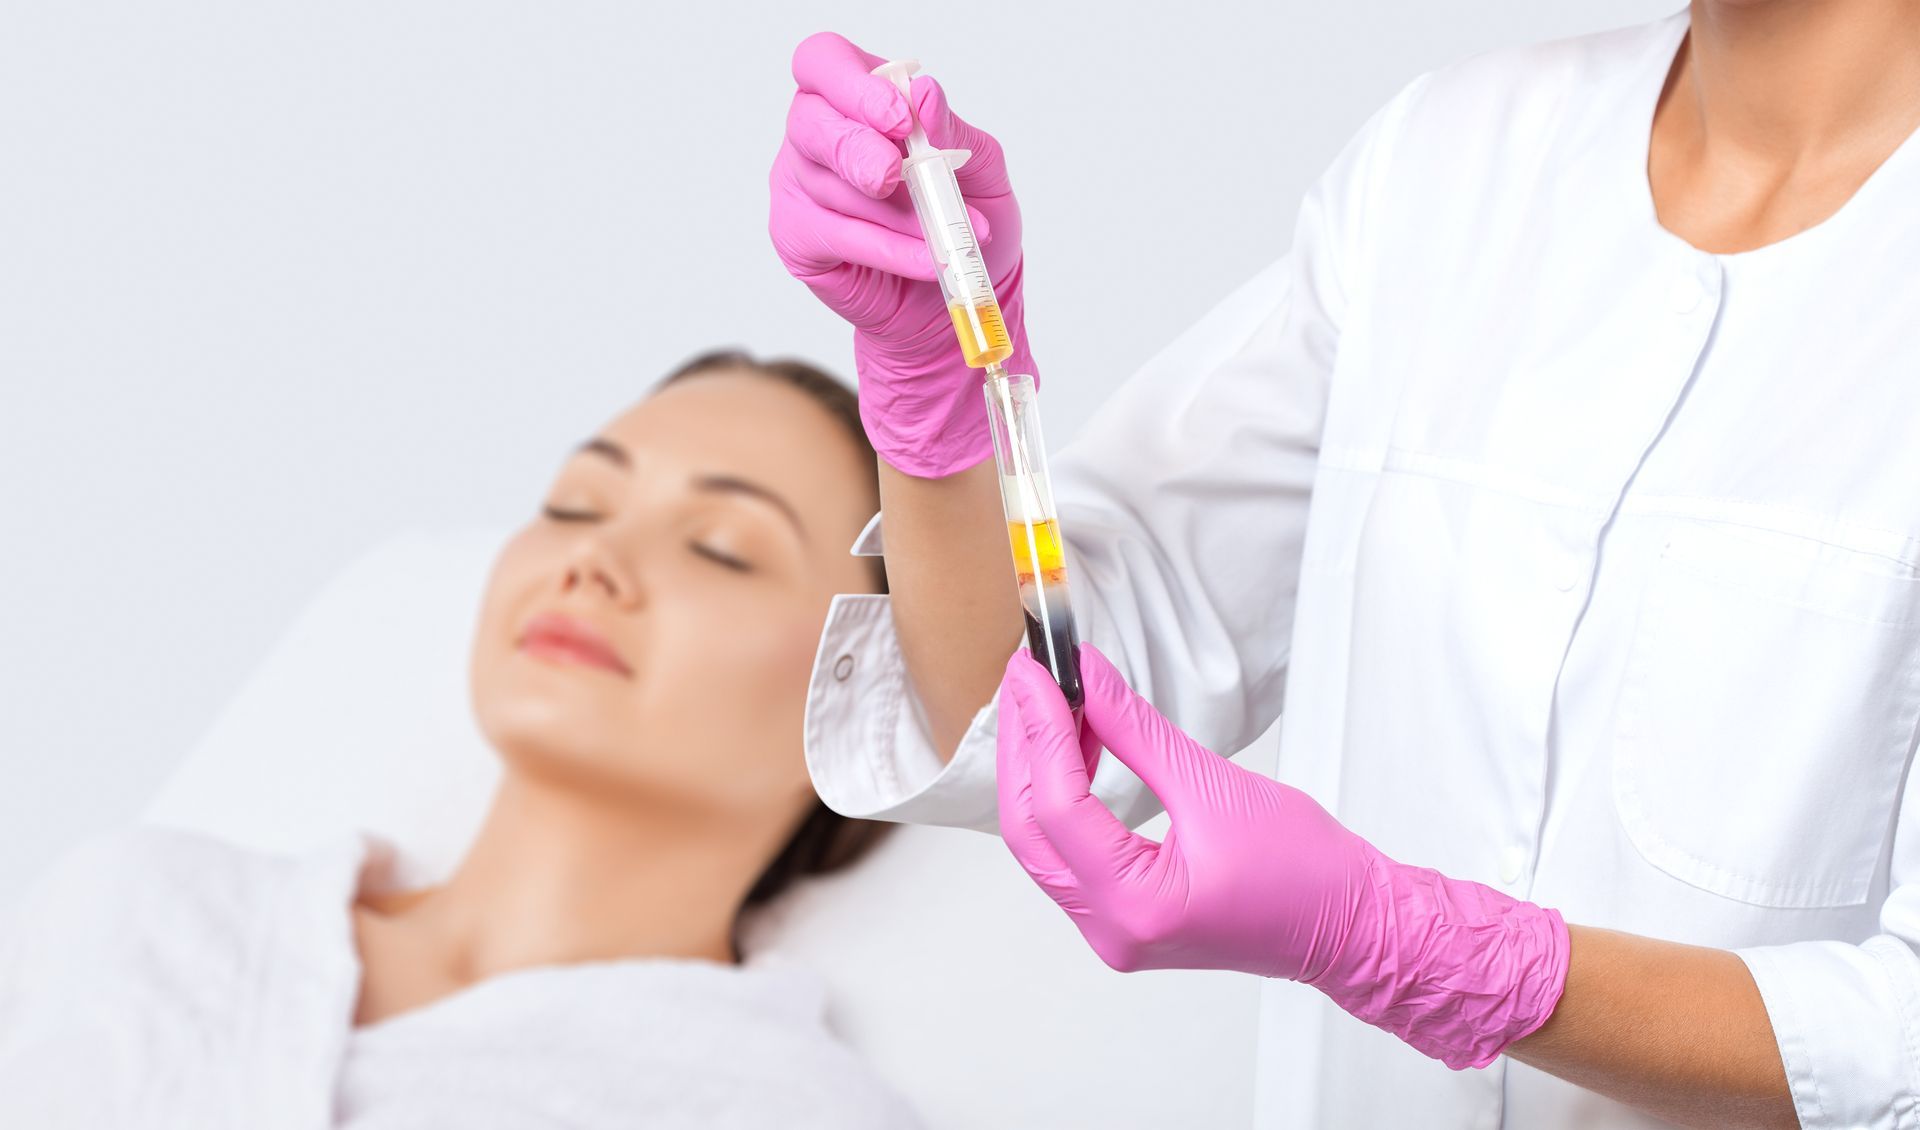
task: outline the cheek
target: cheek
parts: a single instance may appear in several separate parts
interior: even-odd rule
[[[479,606],[469,652],[469,689],[476,712],[485,729],[488,713],[508,684],[506,669],[511,659],[514,633],[534,598],[549,565],[539,529],[531,526],[518,532],[497,555]]]
[[[762,688],[785,685],[802,694],[818,637],[819,622],[795,615],[790,608],[756,608],[743,602],[705,610],[706,614],[677,623],[669,664],[678,665],[680,660],[690,660],[687,666],[713,672],[715,681],[755,685]]]
[[[779,605],[739,601],[716,604],[661,620],[657,674],[648,696],[690,725],[701,726],[710,739],[767,742],[798,741],[808,680],[821,626],[818,617],[796,613],[790,600]]]
[[[648,640],[651,669],[643,675],[636,700],[623,710],[624,724],[614,726],[632,746],[627,761],[643,779],[703,804],[738,812],[783,813],[810,789],[803,751],[803,725],[807,682],[819,625],[791,611],[752,613],[744,601],[705,607],[689,602],[670,611],[659,607]]]

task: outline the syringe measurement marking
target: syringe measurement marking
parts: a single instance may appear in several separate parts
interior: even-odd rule
[[[964,221],[954,221],[947,224],[956,255],[952,258],[961,260],[959,265],[961,278],[968,286],[970,297],[983,298],[990,293],[990,279],[970,224]]]

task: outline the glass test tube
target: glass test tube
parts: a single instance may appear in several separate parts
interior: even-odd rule
[[[985,387],[1001,491],[1030,651],[1051,673],[1073,711],[1080,711],[1084,698],[1078,663],[1077,634],[1070,606],[1060,531],[1048,481],[1035,386],[1031,375],[1007,374],[997,366],[989,369]]]

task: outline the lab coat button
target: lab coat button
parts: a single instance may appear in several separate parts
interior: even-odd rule
[[[850,677],[854,666],[854,658],[849,654],[844,654],[837,659],[833,671],[834,676],[837,681],[844,682]]]
[[[1698,278],[1692,273],[1684,273],[1675,277],[1669,292],[1669,301],[1674,313],[1688,314],[1698,307],[1704,295],[1704,289]]]
[[[1513,884],[1520,878],[1525,869],[1527,854],[1525,847],[1520,845],[1513,845],[1503,851],[1500,874],[1501,883]]]

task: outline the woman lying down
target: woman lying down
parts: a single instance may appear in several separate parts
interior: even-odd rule
[[[443,887],[383,893],[365,844],[300,860],[259,854],[180,832],[137,830],[78,854],[41,884],[0,938],[0,1127],[176,1128],[892,1127],[915,1124],[912,1113],[824,1029],[822,986],[790,966],[738,960],[735,919],[802,876],[851,863],[885,827],[841,819],[815,798],[802,760],[801,729],[808,674],[831,594],[884,589],[876,563],[845,551],[876,506],[876,467],[849,390],[809,368],[719,353],[692,363],[570,456],[537,517],[500,552],[487,588],[470,664],[473,707],[506,772],[475,844]]]

